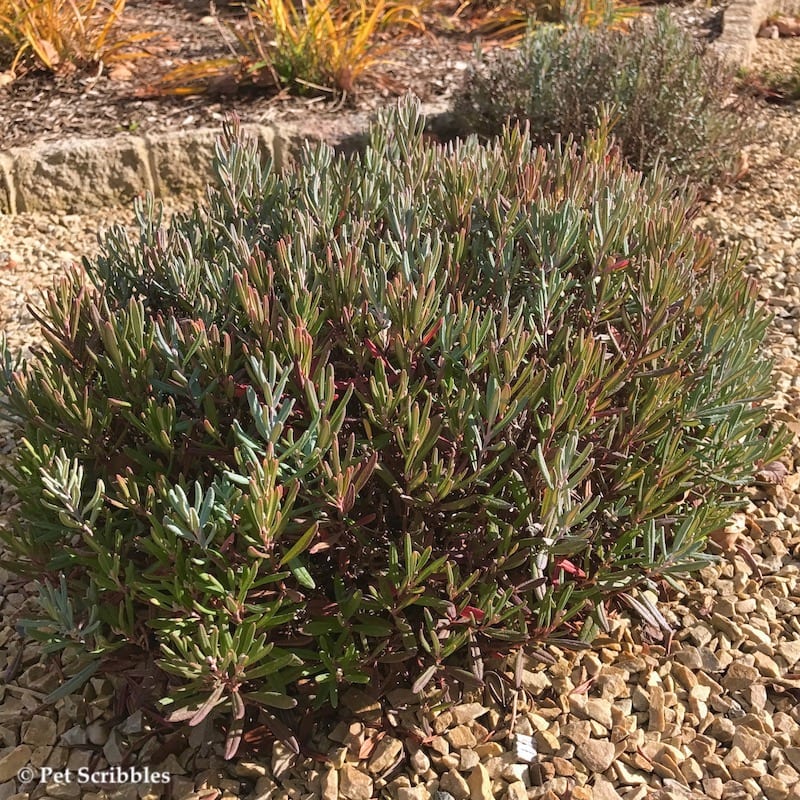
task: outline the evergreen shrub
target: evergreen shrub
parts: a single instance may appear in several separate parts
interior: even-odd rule
[[[502,50],[482,60],[469,71],[455,101],[455,116],[461,129],[487,137],[498,135],[507,122],[529,124],[533,142],[542,145],[554,142],[556,136],[581,138],[596,126],[601,107],[613,108],[613,135],[625,158],[636,168],[646,171],[661,161],[674,176],[705,186],[734,177],[740,168],[741,149],[754,139],[754,127],[730,105],[735,87],[735,72],[719,55],[705,49],[662,9],[652,18],[637,18],[629,32],[621,28],[543,25],[533,29],[516,50]]]
[[[486,147],[474,139],[447,146],[427,142],[417,105],[407,100],[372,126],[365,153],[345,159],[326,147],[308,148],[291,171],[282,175],[261,164],[256,146],[229,124],[215,160],[219,184],[192,210],[164,225],[152,200],[136,205],[137,235],[116,227],[104,237],[103,252],[48,293],[38,313],[44,339],[30,362],[0,361],[5,412],[20,423],[19,446],[7,476],[20,498],[14,528],[5,535],[17,571],[42,580],[42,614],[25,628],[66,660],[69,691],[100,669],[126,670],[153,658],[168,679],[161,707],[171,720],[198,723],[214,712],[228,721],[228,756],[235,752],[248,714],[274,720],[272,709],[335,706],[344,687],[364,683],[379,696],[394,685],[445,692],[451,681],[479,684],[485,663],[538,641],[578,647],[607,622],[605,609],[618,593],[647,588],[708,563],[703,539],[725,521],[758,464],[777,455],[780,438],[766,432],[760,400],[770,393],[770,364],[757,356],[768,321],[734,255],[720,252],[689,224],[690,202],[657,170],[647,178],[632,170],[600,140],[539,150],[516,128]]]

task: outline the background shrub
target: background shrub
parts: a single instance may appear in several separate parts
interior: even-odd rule
[[[756,401],[770,393],[770,364],[756,357],[768,321],[733,255],[720,253],[687,222],[689,205],[659,171],[644,179],[595,139],[584,149],[540,150],[515,129],[487,148],[473,140],[446,148],[425,141],[417,107],[408,101],[374,125],[365,154],[346,160],[325,147],[307,151],[293,172],[281,176],[260,165],[256,147],[230,131],[215,163],[220,183],[203,205],[163,226],[152,204],[137,207],[138,236],[109,232],[102,255],[48,293],[41,315],[44,342],[33,362],[16,366],[6,352],[0,381],[7,412],[21,422],[21,438],[9,479],[21,498],[16,526],[5,538],[16,554],[14,569],[44,579],[42,619],[26,623],[29,633],[70,654],[71,689],[109,660],[119,669],[153,653],[171,681],[165,705],[173,720],[200,721],[213,711],[228,712],[230,755],[238,745],[246,709],[336,704],[341,687],[368,682],[378,694],[399,682],[420,689],[455,679],[479,684],[485,659],[543,639],[574,647],[590,637],[616,594],[704,565],[703,537],[724,522],[755,465],[779,451],[760,431],[765,414]]]
[[[601,104],[613,109],[613,134],[625,158],[638,169],[651,170],[658,159],[676,176],[687,177],[701,186],[735,174],[742,147],[749,142],[753,132],[742,115],[727,107],[734,87],[734,74],[721,58],[710,52],[702,52],[701,45],[671,19],[667,10],[660,10],[653,19],[638,19],[629,31],[573,24],[565,29],[544,25],[533,30],[516,51],[499,51],[471,71],[455,101],[455,113],[464,129],[487,137],[499,134],[506,121],[530,123],[530,135],[536,144],[548,144],[560,135],[582,137],[596,125]]]

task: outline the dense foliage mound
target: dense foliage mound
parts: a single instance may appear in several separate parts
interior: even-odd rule
[[[516,50],[503,51],[473,67],[455,101],[455,113],[463,129],[488,137],[499,134],[506,122],[529,123],[533,143],[544,145],[553,142],[557,136],[583,136],[595,127],[603,106],[612,110],[613,134],[625,158],[638,169],[649,170],[660,160],[672,174],[704,186],[736,175],[742,147],[752,141],[753,130],[744,117],[729,106],[736,79],[732,68],[714,53],[706,50],[670,18],[668,10],[661,10],[652,18],[637,19],[630,31],[581,25],[562,27],[548,25],[536,27]]]
[[[480,681],[484,660],[536,641],[589,639],[615,595],[703,565],[703,538],[725,521],[740,485],[778,447],[761,433],[765,414],[756,401],[770,392],[770,365],[756,356],[768,321],[733,256],[720,253],[688,223],[689,204],[658,171],[644,179],[596,140],[583,149],[536,150],[524,133],[509,129],[489,148],[473,141],[445,147],[426,142],[417,107],[409,101],[374,124],[364,155],[345,160],[325,147],[306,151],[294,170],[282,176],[261,165],[256,147],[230,128],[215,163],[220,183],[203,205],[163,226],[151,203],[137,208],[138,239],[117,228],[106,237],[103,254],[49,293],[40,315],[45,341],[31,364],[14,365],[6,352],[1,384],[7,411],[21,421],[20,443],[10,477],[21,499],[16,528],[7,538],[17,555],[16,570],[44,578],[43,618],[27,629],[56,650],[69,649],[73,688],[104,663],[124,668],[153,652],[172,682],[165,703],[172,719],[199,722],[214,710],[228,712],[232,754],[248,709],[334,704],[348,684],[436,686],[451,679]]]

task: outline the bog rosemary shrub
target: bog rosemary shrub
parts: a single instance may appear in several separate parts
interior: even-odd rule
[[[729,106],[736,74],[718,55],[706,50],[671,19],[667,10],[659,10],[653,19],[636,19],[630,31],[582,25],[563,27],[547,25],[534,28],[518,49],[501,51],[473,67],[456,96],[455,114],[462,128],[487,138],[499,134],[505,122],[530,123],[530,134],[535,144],[550,144],[558,136],[583,137],[595,126],[602,106],[614,108],[613,135],[626,160],[640,170],[650,170],[658,160],[674,175],[705,186],[735,175],[742,147],[751,142],[753,133],[745,118]]]
[[[704,536],[724,522],[749,476],[781,444],[762,433],[765,416],[757,401],[770,393],[770,364],[756,356],[768,321],[733,255],[719,252],[688,223],[689,205],[657,169],[648,179],[631,170],[600,141],[542,151],[515,128],[487,148],[474,139],[447,147],[426,142],[417,106],[409,100],[374,124],[364,155],[345,160],[326,147],[310,148],[287,175],[261,165],[256,147],[229,127],[216,159],[219,184],[203,204],[164,227],[152,202],[137,206],[138,235],[116,228],[105,237],[103,253],[48,294],[40,313],[44,341],[31,362],[17,365],[6,352],[1,385],[7,411],[22,427],[10,478],[20,497],[16,526],[5,538],[16,555],[15,570],[43,579],[42,618],[25,625],[53,651],[67,650],[72,689],[107,662],[132,665],[152,653],[170,681],[164,705],[171,719],[200,723],[211,711],[228,715],[229,755],[235,751],[247,710],[334,704],[347,685],[437,687],[452,679],[479,682],[485,658],[546,640],[575,645],[605,623],[604,601],[704,565]]]

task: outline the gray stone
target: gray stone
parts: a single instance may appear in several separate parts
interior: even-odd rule
[[[106,742],[103,747],[103,754],[107,761],[111,765],[118,765],[122,763],[127,753],[121,734],[116,730],[112,730]]]

